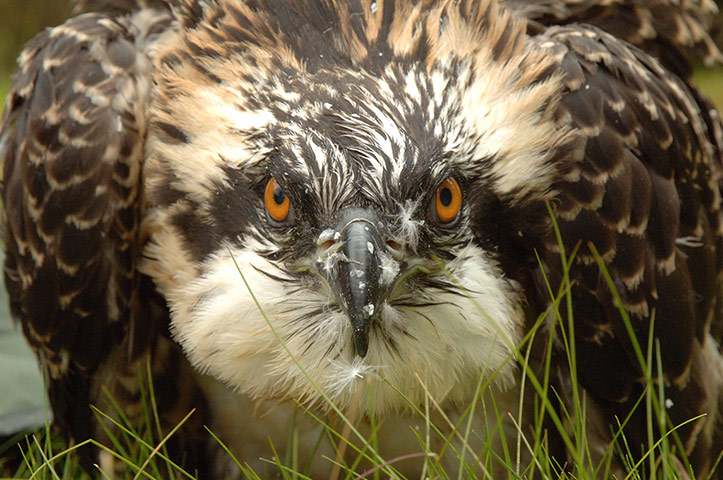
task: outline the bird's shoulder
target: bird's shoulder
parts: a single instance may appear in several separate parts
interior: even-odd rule
[[[711,0],[691,2],[680,2],[672,0],[635,0],[623,2],[607,1],[546,0],[533,2],[528,0],[506,0],[507,6],[528,20],[530,32],[539,32],[553,26],[595,25],[618,39],[625,41],[658,58],[665,67],[676,74],[688,78],[692,73],[692,63],[701,61],[708,65],[722,62],[723,56],[710,34],[713,20],[718,11],[716,3]]]
[[[569,287],[580,377],[583,385],[604,400],[621,404],[635,400],[646,373],[640,353],[647,350],[651,338],[660,349],[660,368],[671,395],[690,405],[696,401],[689,373],[709,345],[720,340],[719,281],[723,250],[723,223],[720,188],[723,164],[721,122],[716,109],[692,85],[663,66],[658,59],[594,26],[576,25],[549,28],[535,40],[556,54],[562,86],[557,115],[566,119],[577,135],[575,151],[568,156],[555,187],[557,196],[551,207],[559,237],[551,232],[541,257],[555,284]],[[600,359],[606,359],[607,368],[600,368]]]

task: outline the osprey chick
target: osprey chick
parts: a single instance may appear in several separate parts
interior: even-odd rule
[[[56,423],[73,441],[103,435],[88,406],[107,404],[106,389],[134,423],[142,417],[138,364],[149,362],[163,428],[168,431],[194,407],[198,410],[172,439],[171,451],[189,468],[219,476],[230,472],[201,426],[208,424],[243,462],[270,476],[268,437],[282,446],[296,403],[331,419],[341,412],[363,430],[375,416],[383,420],[377,452],[384,459],[420,451],[413,429],[426,423],[414,410],[432,402],[449,417],[460,420],[481,386],[502,412],[521,410],[522,435],[534,421],[534,390],[523,394],[524,377],[542,373],[548,360],[559,418],[583,389],[593,464],[610,445],[618,421],[630,417],[623,431],[635,457],[647,451],[646,411],[637,405],[648,384],[640,358],[652,340],[654,383],[664,386],[669,424],[679,427],[679,457],[688,459],[698,477],[720,475],[714,460],[723,452],[723,358],[720,351],[723,236],[720,196],[723,136],[718,113],[688,81],[688,55],[715,62],[722,57],[706,33],[713,2],[521,2],[429,0],[124,1],[81,1],[87,12],[37,36],[24,50],[0,129],[6,237],[6,282],[13,310],[44,369]],[[301,457],[314,455],[312,477],[328,476],[337,453],[329,443],[315,444],[322,427],[306,417],[299,421]],[[474,410],[472,449],[501,441],[490,409]],[[397,465],[405,475],[419,476],[424,460],[411,459]],[[565,462],[562,436],[552,428],[550,447]],[[427,447],[439,455],[447,448],[444,437]],[[440,459],[452,469],[460,466],[449,452]],[[507,435],[520,433],[510,421]]]

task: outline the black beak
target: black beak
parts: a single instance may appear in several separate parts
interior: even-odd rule
[[[354,207],[343,210],[334,230],[338,233],[337,241],[341,243],[337,255],[340,255],[336,267],[327,273],[330,283],[335,289],[338,297],[346,310],[352,325],[354,346],[358,356],[364,357],[368,352],[370,327],[374,318],[378,316],[382,297],[382,289],[380,283],[380,268],[379,253],[384,244],[380,230],[380,222],[375,212],[370,209]]]

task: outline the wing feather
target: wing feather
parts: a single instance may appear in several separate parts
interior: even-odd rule
[[[584,140],[584,153],[565,181],[558,184],[559,202],[554,206],[565,248],[569,253],[579,246],[570,271],[580,382],[602,403],[609,406],[611,425],[615,415],[624,418],[643,390],[643,372],[613,295],[596,264],[594,249],[600,254],[635,331],[636,339],[645,352],[650,331],[662,353],[662,370],[667,396],[674,404],[669,410],[674,426],[700,414],[710,414],[710,419],[679,431],[688,438],[691,456],[697,436],[703,453],[715,440],[699,432],[721,431],[717,402],[723,397],[723,382],[715,383],[720,375],[701,375],[703,359],[711,355],[720,365],[720,354],[712,354],[720,343],[719,333],[712,334],[711,325],[720,325],[722,226],[720,190],[723,160],[719,118],[708,102],[650,56],[590,25],[549,28],[545,38],[559,43],[565,88],[559,115],[567,115]],[[561,281],[559,249],[553,235],[548,239],[545,263]],[[644,444],[645,429],[642,417],[630,422],[628,444]]]
[[[172,0],[75,0],[75,12],[82,12],[98,11],[110,14],[126,14],[146,8],[160,8],[158,9],[168,8]]]
[[[723,61],[723,56],[710,35],[713,28],[712,20],[718,11],[718,5],[712,0],[634,0],[621,2],[617,0],[506,0],[507,4],[529,20],[531,32],[541,31],[550,26],[585,24],[595,25],[617,38],[633,44],[657,58],[669,69],[679,75],[687,78],[692,73],[691,60],[700,60],[709,65]]]
[[[4,167],[2,191],[5,209],[6,249],[5,274],[13,315],[21,321],[26,337],[39,356],[45,372],[56,421],[77,440],[90,435],[89,408],[93,374],[116,349],[147,349],[148,339],[141,345],[128,338],[132,320],[141,321],[132,313],[136,308],[140,280],[135,268],[139,247],[137,236],[140,213],[140,173],[145,129],[143,107],[148,94],[147,63],[143,50],[144,34],[128,17],[114,18],[99,14],[85,14],[37,36],[21,54],[19,70],[0,127],[0,155]]]

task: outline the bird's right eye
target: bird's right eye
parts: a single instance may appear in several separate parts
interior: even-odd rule
[[[289,216],[291,207],[290,200],[276,180],[271,176],[266,186],[264,194],[264,201],[267,212],[270,218],[277,222],[285,222]]]

